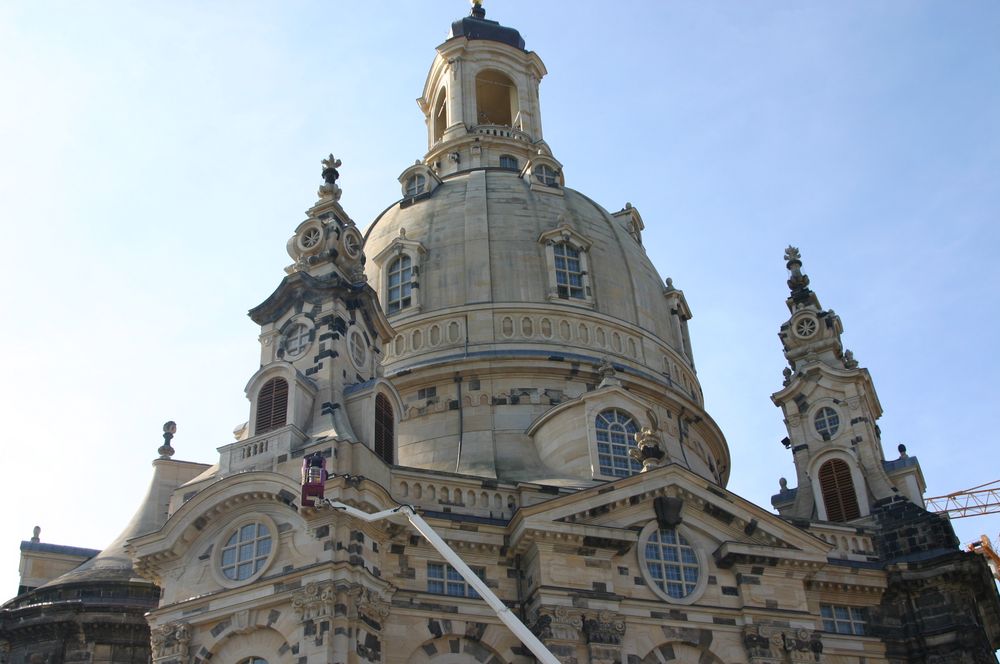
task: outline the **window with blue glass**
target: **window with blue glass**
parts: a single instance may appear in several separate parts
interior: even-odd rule
[[[647,569],[654,583],[669,597],[675,599],[683,599],[696,590],[700,572],[700,566],[696,552],[682,535],[674,529],[658,529],[651,532],[645,544],[644,555]]]
[[[862,636],[866,634],[866,628],[868,621],[867,609],[860,607],[855,607],[821,604],[820,608],[824,631],[833,633]]]
[[[641,471],[643,466],[628,456],[629,447],[635,447],[635,435],[638,429],[635,421],[627,412],[617,409],[608,409],[597,415],[595,425],[597,444],[599,473],[619,477],[628,477]]]
[[[451,565],[443,563],[427,563],[428,592],[459,597],[479,598],[481,596],[462,577]],[[481,568],[472,568],[473,571],[481,580],[485,580],[485,570]]]
[[[222,548],[220,562],[222,571],[226,578],[235,581],[243,581],[250,578],[264,567],[270,556],[272,548],[272,537],[268,528],[263,522],[251,522],[238,527],[227,539]]]

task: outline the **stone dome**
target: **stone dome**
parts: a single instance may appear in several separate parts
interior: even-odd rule
[[[370,227],[365,247],[368,258],[379,257],[368,269],[370,283],[381,295],[386,285],[376,264],[386,262],[396,239],[418,243],[427,256],[419,260],[419,311],[423,314],[460,307],[507,303],[537,305],[597,319],[609,318],[647,339],[650,345],[663,345],[687,365],[683,340],[671,325],[670,303],[664,294],[665,287],[639,241],[638,233],[629,234],[630,215],[613,216],[582,193],[566,188],[549,193],[535,190],[519,173],[500,169],[484,169],[450,176],[425,199],[393,205]],[[587,247],[587,291],[582,298],[562,297],[553,288],[545,246],[566,237]],[[656,372],[663,372],[662,353],[645,367]],[[397,318],[390,312],[393,322],[402,321],[408,312],[402,310]],[[629,352],[608,348],[628,358]],[[646,364],[644,357],[631,358],[641,364]],[[555,345],[565,341],[554,335]],[[478,241],[469,241],[474,234],[480,236]]]
[[[690,312],[682,292],[662,280],[642,246],[643,220],[631,204],[612,214],[582,193],[566,187],[563,168],[543,138],[538,86],[547,71],[539,56],[508,40],[453,30],[450,38],[438,47],[418,103],[427,123],[428,153],[399,176],[403,198],[384,211],[367,230],[364,243],[365,273],[394,331],[380,357],[384,381],[376,388],[352,387],[346,407],[360,421],[365,390],[380,391],[384,419],[393,408],[394,463],[409,467],[478,475],[505,480],[579,486],[632,474],[644,467],[628,451],[636,446],[638,433],[662,448],[664,463],[681,463],[714,482],[725,484],[730,456],[722,433],[704,410],[687,328]]]

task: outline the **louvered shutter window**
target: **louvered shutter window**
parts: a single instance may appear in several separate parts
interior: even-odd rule
[[[273,378],[265,383],[258,394],[257,411],[255,423],[255,435],[278,428],[285,425],[287,421],[287,409],[289,388],[286,380],[282,378]]]
[[[394,419],[393,410],[388,398],[382,394],[377,394],[375,404],[375,431],[374,450],[377,455],[387,463],[393,463]]]
[[[828,522],[844,522],[860,517],[860,511],[850,469],[847,463],[839,459],[833,459],[822,465],[818,473],[821,492],[826,509]]]

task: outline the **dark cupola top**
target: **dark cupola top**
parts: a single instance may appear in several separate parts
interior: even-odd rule
[[[474,0],[470,15],[452,23],[450,38],[463,37],[472,40],[486,40],[495,41],[512,46],[521,50],[525,50],[525,41],[516,29],[503,26],[497,22],[485,19],[485,10],[480,2]]]

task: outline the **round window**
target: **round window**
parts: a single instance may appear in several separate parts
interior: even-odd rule
[[[834,436],[839,429],[839,417],[837,413],[833,408],[827,407],[822,407],[817,412],[814,419],[814,424],[817,432],[827,441]]]
[[[805,316],[796,321],[794,325],[794,330],[796,335],[801,338],[808,338],[814,335],[818,328],[818,320],[811,316]]]
[[[293,358],[300,356],[307,350],[311,342],[311,331],[307,325],[300,323],[292,325],[283,336],[283,346],[286,357]]]
[[[350,259],[355,260],[361,256],[363,244],[363,239],[359,232],[353,228],[348,228],[343,235],[342,244],[344,252]]]
[[[349,350],[351,359],[356,368],[360,370],[364,369],[367,357],[367,351],[365,339],[361,333],[356,329],[351,331],[349,338]]]
[[[263,521],[254,521],[244,524],[229,533],[223,541],[219,561],[221,573],[230,581],[246,581],[264,570],[272,552],[272,535],[269,527]]]
[[[306,254],[310,254],[319,250],[324,235],[322,226],[316,221],[300,231],[296,239],[299,250]]]
[[[695,551],[681,534],[672,529],[658,529],[650,534],[645,545],[645,563],[656,585],[670,597],[676,599],[685,598],[694,591],[699,578],[700,568]]]

